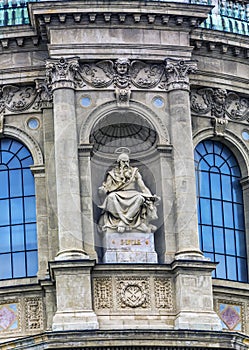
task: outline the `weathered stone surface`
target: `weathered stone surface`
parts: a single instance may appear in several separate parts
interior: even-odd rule
[[[74,348],[81,349],[124,348],[159,349],[220,348],[244,350],[248,348],[249,322],[249,284],[211,279],[213,264],[204,259],[199,249],[193,150],[200,141],[210,138],[220,141],[230,147],[239,163],[242,177],[246,233],[249,226],[249,178],[248,141],[242,133],[249,133],[248,120],[249,93],[248,86],[248,37],[198,28],[199,21],[207,17],[210,7],[187,2],[95,1],[40,1],[29,5],[31,26],[5,27],[0,32],[0,136],[16,139],[30,149],[34,160],[33,172],[36,186],[37,226],[39,260],[37,277],[0,281],[0,340],[4,348],[46,349]],[[112,167],[116,157],[114,150],[120,146],[133,148],[130,159],[142,172],[145,183],[151,191],[161,197],[155,233],[144,232],[102,233],[98,231],[101,204],[97,191],[103,180],[106,170]],[[29,127],[29,118],[36,118],[39,125],[35,130]],[[126,63],[126,71],[118,71],[117,66],[121,62]]]
[[[115,233],[111,233],[107,232],[103,234],[103,243],[104,253],[103,262],[108,263],[157,263],[157,255],[155,251],[154,244],[154,233],[133,232]]]

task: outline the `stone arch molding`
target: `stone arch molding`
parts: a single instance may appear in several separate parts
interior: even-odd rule
[[[98,121],[108,115],[109,113],[117,111],[123,111],[128,108],[129,112],[133,112],[137,114],[148,121],[155,129],[157,133],[159,138],[158,143],[161,144],[169,144],[169,134],[167,129],[165,125],[156,113],[146,106],[134,101],[130,101],[129,107],[118,107],[116,102],[108,102],[98,107],[89,114],[85,122],[83,122],[80,131],[80,144],[89,144],[89,137],[94,127]]]
[[[193,136],[193,141],[194,149],[197,145],[197,144],[206,139],[214,139],[214,138],[218,141],[225,141],[225,143],[233,152],[240,166],[241,171],[242,175],[242,179],[249,176],[249,155],[248,148],[241,138],[236,135],[235,133],[228,129],[224,130],[224,134],[222,137],[218,137],[214,135],[214,129],[211,127],[209,127],[196,132]]]
[[[12,137],[23,143],[29,150],[31,152],[34,162],[34,166],[40,165],[44,165],[44,160],[42,152],[36,140],[35,140],[29,135],[24,131],[16,127],[8,125],[4,125],[4,130],[3,135],[7,137]]]

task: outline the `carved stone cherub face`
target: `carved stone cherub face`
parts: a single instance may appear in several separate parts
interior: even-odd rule
[[[119,75],[124,75],[128,72],[129,62],[128,60],[124,59],[118,59],[116,62],[116,70]]]

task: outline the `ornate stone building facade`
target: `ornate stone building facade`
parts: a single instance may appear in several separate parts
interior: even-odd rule
[[[247,349],[249,345],[249,310],[248,257],[249,213],[249,91],[248,54],[249,50],[247,4],[234,1],[209,4],[205,2],[117,0],[44,1],[25,3],[5,2],[0,9],[0,230],[0,349]]]

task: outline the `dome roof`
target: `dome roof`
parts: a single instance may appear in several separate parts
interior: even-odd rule
[[[224,1],[212,0],[194,0],[190,1],[182,0],[176,2],[189,4],[212,5],[216,5],[207,18],[201,25],[202,28],[216,30],[238,34],[249,35],[249,4],[245,1],[230,1],[222,0]],[[29,24],[29,18],[27,8],[27,2],[39,2],[39,0],[0,0],[0,26],[5,26]],[[162,0],[160,1],[166,2]]]

